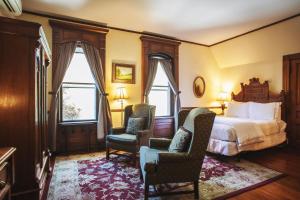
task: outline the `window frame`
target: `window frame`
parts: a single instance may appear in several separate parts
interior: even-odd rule
[[[90,83],[72,82],[65,82],[63,80],[59,91],[59,103],[58,116],[59,114],[58,121],[60,123],[79,123],[94,122],[98,121],[98,117],[99,107],[98,103],[99,101],[99,91],[98,91],[96,83]],[[75,85],[93,85],[95,88],[95,98],[96,106],[95,104],[96,114],[95,112],[96,117],[95,119],[91,119],[75,120],[63,120],[63,86],[64,84]],[[87,87],[67,87],[70,88],[79,88],[83,89]],[[75,51],[74,53],[84,54],[84,52],[78,52]],[[76,46],[81,48],[81,46],[80,45]]]
[[[152,56],[156,57],[157,55],[159,58],[160,54],[163,58],[170,59],[172,62],[172,71],[178,88],[179,86],[179,45],[182,43],[172,38],[154,37],[155,36],[141,35],[140,39],[142,43],[142,60],[141,67],[142,75],[141,80],[142,78],[141,97],[141,102],[145,101],[144,100],[145,91],[147,78],[146,77],[148,76],[149,58]],[[155,122],[157,123],[165,119],[171,119],[173,120],[169,123],[172,124],[174,123],[174,117],[173,115],[171,116],[161,117],[157,116],[154,118],[159,119]],[[174,113],[174,95],[171,91],[172,98],[171,96],[172,113]],[[168,129],[166,134],[170,136],[173,134],[171,129]],[[169,126],[172,127],[174,126]]]

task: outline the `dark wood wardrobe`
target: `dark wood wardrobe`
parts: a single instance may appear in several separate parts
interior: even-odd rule
[[[283,88],[285,92],[287,95],[287,125],[288,123],[287,129],[289,137],[289,143],[293,146],[299,149],[300,149],[300,53],[297,54],[287,55],[283,57]]]
[[[49,171],[49,157],[47,127],[47,66],[49,65],[51,53],[42,28],[40,24],[0,17],[0,147],[7,147],[12,146],[17,148],[15,155],[15,183],[13,187],[12,194],[13,199],[31,200],[40,199],[46,178]]]

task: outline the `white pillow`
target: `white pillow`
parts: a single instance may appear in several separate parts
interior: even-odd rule
[[[274,120],[275,118],[275,114],[278,109],[278,103],[263,103],[249,102],[249,117],[250,119],[261,120]]]
[[[249,117],[249,103],[247,102],[239,102],[231,101],[233,102],[229,102],[227,108],[226,116],[229,117],[247,118]]]

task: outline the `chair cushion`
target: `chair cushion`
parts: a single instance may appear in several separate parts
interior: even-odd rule
[[[130,117],[128,120],[127,129],[126,127],[126,132],[127,134],[131,134],[136,135],[137,132],[144,129],[145,119],[146,118],[134,118]]]
[[[192,136],[191,132],[190,132],[182,127],[180,127],[173,138],[169,147],[169,152],[185,152],[187,150],[190,143],[191,137]]]
[[[107,135],[107,140],[111,142],[124,143],[136,143],[136,135],[131,134],[127,134],[126,133],[122,134],[113,134]]]

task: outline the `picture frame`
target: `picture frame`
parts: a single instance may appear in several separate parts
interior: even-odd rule
[[[202,76],[198,76],[194,79],[193,84],[193,92],[195,96],[195,97],[199,98],[203,96],[205,92],[206,86],[204,78]]]
[[[135,84],[135,65],[133,64],[114,63],[113,63],[112,66],[112,83],[120,83],[131,84]]]

